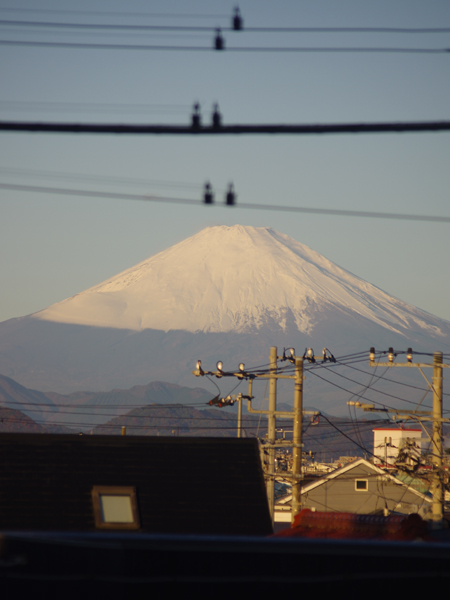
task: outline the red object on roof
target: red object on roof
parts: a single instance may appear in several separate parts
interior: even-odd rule
[[[293,537],[351,539],[367,539],[409,541],[425,535],[426,531],[426,524],[418,514],[412,514],[407,516],[391,515],[387,517],[375,515],[364,515],[349,513],[323,512],[303,509],[295,518],[291,528],[277,533],[272,537]]]

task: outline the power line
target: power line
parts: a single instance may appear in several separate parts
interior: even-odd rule
[[[442,223],[450,223],[450,217],[444,216],[416,215],[401,213],[390,213],[317,208],[244,203],[234,204],[234,208],[264,210],[312,214],[348,217],[377,218],[382,219],[405,220]],[[0,189],[28,192],[65,195],[71,196],[103,198],[111,200],[123,200],[153,202],[198,206],[205,206],[203,201],[192,199],[172,198],[149,195],[128,194],[124,193],[81,190],[40,186],[31,186],[15,184],[0,183]],[[213,204],[207,206],[222,206],[224,205]],[[360,359],[356,362],[361,362],[366,359]]]
[[[411,384],[397,380],[395,380],[388,378],[384,376],[377,376],[381,379],[388,382],[418,390],[424,392],[429,392],[430,390],[429,388],[427,389]],[[354,370],[358,371],[367,375],[370,375],[371,373],[363,370],[356,367],[353,367],[349,365],[345,365]],[[450,396],[450,393],[443,393],[444,396]]]
[[[13,168],[8,168],[0,167],[0,176],[3,175],[29,179],[47,179],[73,181],[98,184],[112,183],[116,186],[123,185],[121,186],[147,187],[163,187],[195,190],[199,195],[204,185],[191,182],[171,181],[139,178],[108,176],[62,172],[48,171],[44,170]]]
[[[212,26],[193,26],[133,24],[77,23],[46,21],[0,20],[0,26],[21,26],[39,28],[114,30],[126,30],[133,31],[140,30],[149,31],[153,30],[174,31],[204,31],[215,32],[217,28]],[[450,33],[450,28],[406,28],[384,27],[246,27],[239,31],[241,36],[243,32],[256,33],[368,33],[410,34],[435,34]],[[220,27],[221,31],[235,31],[234,27]],[[179,15],[168,15],[176,19]]]
[[[375,47],[290,47],[286,46],[280,47],[253,47],[249,46],[239,47],[223,47],[219,50],[212,46],[151,45],[139,44],[116,44],[112,43],[106,44],[79,42],[54,42],[42,41],[8,40],[0,40],[0,45],[9,46],[60,48],[82,49],[113,50],[153,51],[210,52],[227,52],[248,53],[252,52],[259,53],[379,53],[414,54],[450,54],[450,48],[427,48]]]
[[[229,18],[229,15],[221,14],[204,14],[200,13],[196,14],[176,13],[165,13],[131,12],[105,11],[93,11],[71,10],[41,9],[29,8],[0,8],[0,12],[17,12],[63,14],[98,16],[138,17],[165,18],[215,18]]]
[[[66,103],[58,102],[12,101],[0,101],[0,110],[17,111],[60,112],[100,112],[103,114],[106,112],[151,113],[181,113],[185,114],[191,107],[185,104],[154,104],[150,103],[132,104],[106,103],[91,103],[83,102],[79,103],[71,102]]]
[[[215,32],[217,28],[210,26],[189,26],[167,25],[128,24],[82,23],[57,22],[29,21],[4,20],[0,20],[0,26],[6,26],[11,27],[21,26],[33,28],[47,28],[70,29],[104,30],[135,31],[198,31]],[[221,30],[225,30],[229,28],[221,28]]]
[[[273,124],[265,125],[261,124],[194,126],[190,125],[183,125],[96,123],[34,122],[24,121],[0,121],[0,131],[23,132],[56,133],[128,134],[185,135],[217,135],[286,134],[337,134],[376,133],[429,132],[450,131],[450,121],[436,121],[357,123],[318,124]]]

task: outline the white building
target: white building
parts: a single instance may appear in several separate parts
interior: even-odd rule
[[[403,428],[377,428],[373,430],[374,434],[374,448],[373,453],[382,464],[394,465],[398,455],[401,450],[408,450],[408,453],[419,457],[421,453],[421,429]]]

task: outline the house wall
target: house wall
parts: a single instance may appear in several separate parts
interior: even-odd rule
[[[302,495],[302,506],[320,511],[331,511],[364,514],[382,513],[384,508],[405,514],[415,513],[419,512],[423,517],[429,511],[429,504],[424,502],[422,498],[404,486],[393,482],[386,476],[376,473],[364,465],[359,465],[349,470]],[[367,489],[358,491],[356,487],[356,480],[367,481]]]

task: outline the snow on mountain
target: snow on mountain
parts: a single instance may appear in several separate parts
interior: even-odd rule
[[[148,329],[167,331],[252,333],[268,325],[285,331],[294,325],[299,332],[310,335],[324,314],[331,310],[362,317],[394,333],[401,334],[411,329],[437,337],[447,335],[440,325],[441,320],[395,298],[347,271],[299,242],[273,229],[236,225],[210,227],[191,237],[94,287],[32,315],[36,319],[60,323],[141,331]]]
[[[191,372],[198,358],[202,359],[206,368],[211,368],[221,359],[228,369],[236,368],[241,361],[250,366],[267,364],[270,346],[295,348],[302,353],[307,346],[320,350],[325,346],[337,357],[368,350],[372,346],[384,351],[391,346],[401,351],[411,347],[417,352],[450,351],[450,323],[392,297],[291,238],[268,228],[236,226],[211,227],[86,291],[37,313],[0,323],[0,373],[32,389],[66,394],[80,390],[103,391],[163,381],[190,387],[198,384]],[[365,386],[373,375],[349,369],[346,378],[332,385],[325,382],[323,373],[305,381],[305,393],[311,406],[341,411],[358,376]],[[287,383],[284,396],[279,383],[280,401],[291,401],[292,391]],[[216,393],[212,383],[204,379],[200,384]],[[221,392],[226,393],[226,382],[220,381]],[[340,377],[341,372],[334,374],[327,372],[326,377]]]

